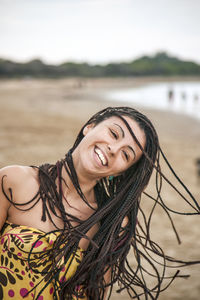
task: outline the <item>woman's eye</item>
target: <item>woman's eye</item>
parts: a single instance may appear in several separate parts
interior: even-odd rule
[[[126,160],[128,161],[129,160],[129,156],[126,151],[123,150],[123,154]]]
[[[112,135],[116,140],[118,137],[117,133],[111,129],[110,130],[110,131]]]

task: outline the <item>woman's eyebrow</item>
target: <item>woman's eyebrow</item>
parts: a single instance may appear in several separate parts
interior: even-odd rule
[[[119,127],[122,134],[123,139],[125,135],[123,128],[119,125],[119,124],[115,123],[113,124]],[[136,154],[134,150],[131,146],[128,146],[128,147],[132,152],[134,156],[135,159],[136,155]]]
[[[136,154],[134,150],[131,146],[128,146],[128,147],[132,152],[135,160]]]
[[[119,127],[122,134],[122,138],[123,137],[125,136],[123,128],[118,124],[115,123],[113,124]]]

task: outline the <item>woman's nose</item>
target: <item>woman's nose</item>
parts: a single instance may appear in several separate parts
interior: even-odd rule
[[[114,156],[116,152],[116,147],[114,145],[110,146],[112,145],[107,145],[109,155]]]

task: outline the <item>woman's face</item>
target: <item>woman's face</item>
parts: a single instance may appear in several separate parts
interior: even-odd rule
[[[125,124],[120,118],[113,116],[103,121],[97,125],[91,124],[85,127],[83,131],[84,137],[73,153],[74,164],[77,171],[85,172],[85,176],[89,175],[93,178],[99,179],[111,175],[117,176],[139,160],[142,154],[142,152],[131,135]],[[142,147],[145,148],[145,134],[136,121],[126,116],[122,116],[129,124],[132,130]]]

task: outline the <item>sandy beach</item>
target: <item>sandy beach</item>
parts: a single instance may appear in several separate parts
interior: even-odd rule
[[[47,162],[55,162],[63,156],[72,145],[78,132],[86,120],[95,112],[109,105],[120,105],[120,103],[112,103],[103,98],[103,93],[107,90],[123,87],[132,87],[142,85],[153,80],[152,78],[134,79],[92,79],[73,79],[50,80],[35,80],[31,79],[15,80],[0,80],[0,167],[13,164],[36,165]],[[161,147],[176,172],[191,191],[195,198],[200,202],[200,177],[198,181],[195,161],[200,155],[200,121],[185,116],[163,111],[142,109],[138,107],[140,111],[147,114],[154,124],[159,134]],[[195,216],[191,217],[173,215],[177,229],[181,236],[182,244],[178,245],[167,218],[158,210],[153,221],[153,236],[166,250],[167,254],[187,260],[200,260],[200,218]],[[200,264],[182,269],[182,274],[192,274],[189,279],[176,279],[169,288],[161,294],[159,300],[200,300]],[[166,183],[163,193],[168,205],[172,208],[179,210],[189,209],[171,188]],[[113,294],[112,300],[122,299],[129,300],[128,294],[123,293],[123,295]],[[163,170],[167,177],[174,182],[174,178],[163,162]],[[154,177],[147,191],[154,193]],[[150,204],[145,202],[147,211]]]

